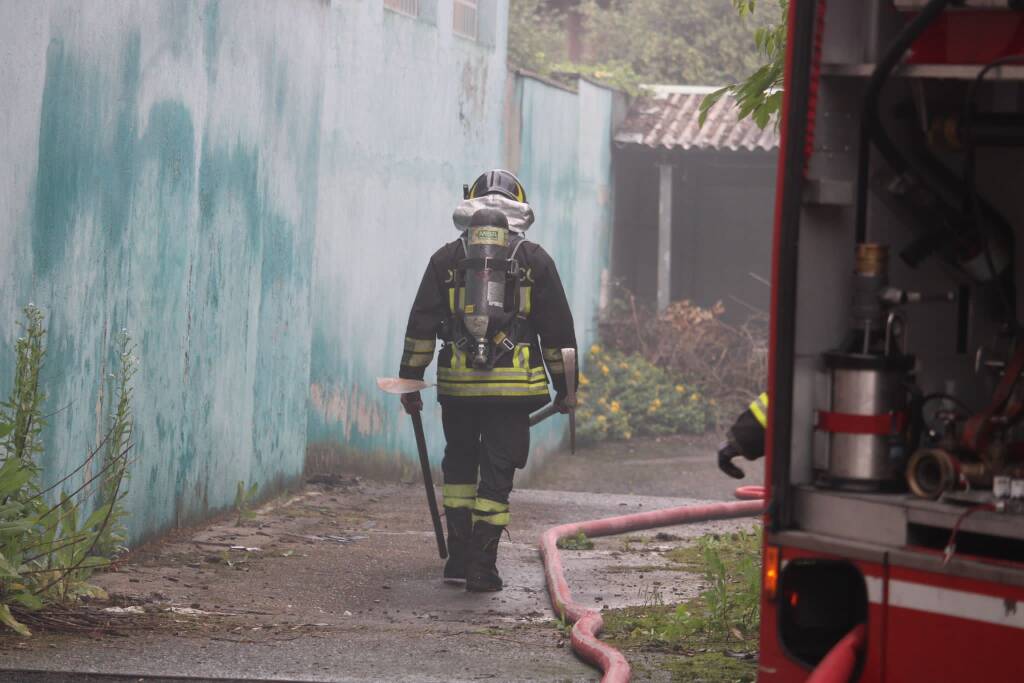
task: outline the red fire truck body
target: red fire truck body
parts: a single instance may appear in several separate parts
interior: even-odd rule
[[[759,681],[804,681],[863,625],[852,681],[1024,681],[1024,500],[1012,496],[1024,493],[1024,350],[1024,150],[1024,3],[1008,0],[791,0],[775,223],[764,564]]]

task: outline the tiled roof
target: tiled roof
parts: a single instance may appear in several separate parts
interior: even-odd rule
[[[645,94],[634,100],[627,117],[614,136],[617,143],[642,145],[653,148],[666,148],[722,150],[775,150],[780,145],[777,127],[772,121],[762,130],[749,118],[737,121],[735,99],[730,94],[723,97],[711,108],[704,126],[699,125],[700,104],[704,96],[717,88],[700,86],[645,86]]]

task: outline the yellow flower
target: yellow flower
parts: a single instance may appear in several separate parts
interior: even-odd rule
[[[607,421],[607,417],[603,415],[601,415],[597,417],[597,421],[602,424],[606,422]]]
[[[590,353],[595,355],[600,353],[601,349],[599,345],[595,344],[593,344],[590,348]]]
[[[581,372],[579,380],[580,384],[580,385],[585,386],[589,385],[590,383],[589,379],[582,373]]]
[[[653,402],[653,404],[656,408],[660,408],[662,406],[662,402],[659,398],[655,398]]]
[[[698,393],[695,392],[690,395],[690,402],[694,402],[698,401],[700,397]]]
[[[607,365],[602,365],[601,368],[602,374],[607,375],[608,375],[610,371]]]
[[[676,386],[675,384],[675,389],[676,393],[682,394],[685,393],[685,386],[681,384],[677,384]]]
[[[610,406],[610,410],[612,413],[616,413],[620,412],[621,408],[621,407],[618,401],[613,401]]]
[[[604,405],[608,402],[607,401],[605,397],[601,397],[598,401],[599,404]]]
[[[630,440],[632,436],[632,433],[628,431],[624,433],[623,436],[625,440]]]
[[[628,369],[629,366],[624,362],[620,362],[618,367],[623,370]]]

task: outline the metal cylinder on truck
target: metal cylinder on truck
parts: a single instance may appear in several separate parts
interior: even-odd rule
[[[907,388],[915,361],[914,357],[900,351],[900,339],[905,328],[903,321],[886,302],[884,295],[888,288],[887,265],[888,249],[880,244],[862,243],[857,245],[851,312],[851,331],[840,348],[823,354],[822,360],[829,379],[828,405],[816,413],[815,429],[826,437],[819,442],[825,451],[815,456],[815,475],[819,484],[831,487],[858,490],[875,490],[900,485],[906,460],[908,420],[907,413]]]
[[[467,256],[460,266],[464,269],[465,293],[459,312],[472,346],[472,364],[474,368],[485,369],[491,366],[494,350],[492,340],[508,326],[515,313],[516,288],[509,286],[509,269],[514,262],[510,260],[510,232],[507,219],[501,211],[494,209],[480,209],[473,214],[464,242]]]

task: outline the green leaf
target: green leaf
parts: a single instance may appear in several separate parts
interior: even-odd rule
[[[33,469],[26,466],[16,458],[9,458],[0,468],[0,497],[8,497],[20,491],[33,477],[35,473]]]
[[[27,637],[32,635],[30,630],[23,624],[16,620],[10,611],[9,606],[5,604],[0,604],[0,624],[5,625],[20,635]]]
[[[109,511],[113,503],[110,502],[100,506],[95,510],[92,513],[81,528],[82,531],[95,530],[108,517]]]
[[[17,603],[30,610],[35,611],[41,609],[44,603],[41,598],[27,591],[22,591],[10,596],[10,602]]]
[[[0,578],[18,578],[20,575],[18,569],[6,559],[2,553],[0,553]]]
[[[731,90],[730,86],[726,86],[715,91],[705,96],[701,101],[699,108],[700,112],[698,122],[700,126],[703,126],[710,110],[717,102]]]
[[[8,434],[12,432],[14,428],[14,424],[9,422],[0,422],[0,438],[7,436]]]

